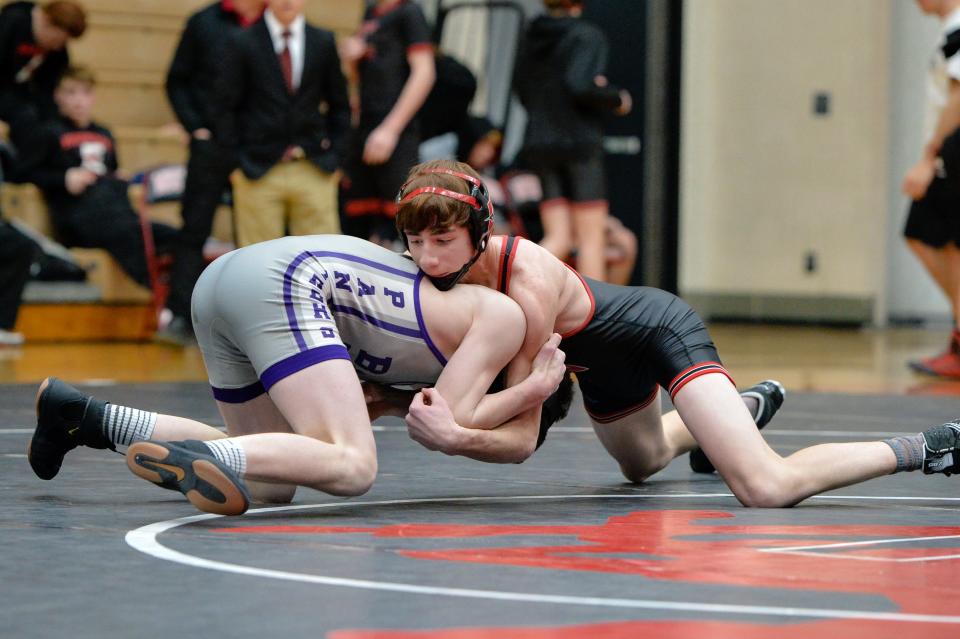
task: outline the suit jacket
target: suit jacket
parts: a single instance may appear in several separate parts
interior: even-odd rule
[[[214,92],[213,127],[215,140],[224,146],[237,149],[241,169],[249,179],[258,179],[280,161],[289,146],[300,146],[308,159],[330,173],[339,167],[350,124],[350,113],[346,85],[332,32],[305,25],[304,61],[301,82],[296,94],[290,95],[286,89],[280,64],[266,22],[261,20],[242,33],[234,34],[224,54],[222,70]]]

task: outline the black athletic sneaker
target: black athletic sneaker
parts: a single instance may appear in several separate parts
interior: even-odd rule
[[[194,440],[172,442],[141,441],[131,445],[126,452],[127,465],[134,474],[161,487],[182,492],[196,508],[203,511],[223,515],[239,515],[247,510],[251,499],[246,487],[238,475],[215,458],[202,442]]]
[[[752,397],[758,401],[758,407],[753,417],[758,429],[764,428],[770,421],[782,405],[785,397],[786,391],[780,382],[773,380],[765,380],[740,393],[741,397]],[[697,447],[690,451],[689,461],[691,469],[695,472],[706,474],[715,472],[715,468],[701,448]]]
[[[102,424],[106,402],[85,395],[73,387],[51,376],[43,381],[38,390],[35,404],[37,417],[37,425],[27,450],[28,461],[37,476],[45,480],[50,480],[58,474],[65,454],[79,445],[102,449],[116,449],[103,435]]]
[[[960,472],[960,422],[956,421],[928,429],[922,433],[925,443],[924,457],[922,470],[924,474],[942,473],[948,476]]]

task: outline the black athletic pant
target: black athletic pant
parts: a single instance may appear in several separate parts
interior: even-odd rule
[[[37,252],[37,245],[6,222],[0,220],[0,329],[11,330],[15,325],[21,302],[22,292],[29,278],[31,266]]]
[[[135,281],[146,288],[151,286],[140,220],[129,201],[126,183],[119,180],[102,179],[89,187],[79,199],[66,210],[54,210],[54,219],[58,234],[68,246],[86,248],[100,248],[109,252],[123,270]],[[165,224],[151,222],[156,254],[169,253],[178,235],[177,229]]]
[[[183,222],[178,239],[173,249],[174,259],[170,282],[170,293],[166,305],[175,316],[189,319],[191,295],[197,279],[205,266],[203,255],[203,246],[211,231],[216,210],[229,184],[229,176],[236,164],[232,155],[211,142],[192,139],[181,211]]]

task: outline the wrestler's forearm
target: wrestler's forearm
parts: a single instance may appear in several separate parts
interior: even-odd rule
[[[525,420],[506,424],[496,429],[488,430],[461,428],[455,445],[444,451],[448,454],[462,456],[489,463],[519,463],[524,461],[535,451],[537,431],[532,432]]]
[[[521,382],[502,391],[484,396],[470,416],[463,419],[458,419],[458,423],[465,428],[478,429],[493,429],[505,424],[524,413],[541,405],[545,399],[543,382],[538,375],[534,374],[529,376]]]

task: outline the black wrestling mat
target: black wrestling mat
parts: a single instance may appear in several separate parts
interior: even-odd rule
[[[684,456],[641,487],[624,483],[615,464],[601,448],[580,408],[553,430],[542,448],[525,464],[500,466],[430,453],[409,439],[399,420],[377,423],[380,475],[373,489],[361,498],[345,500],[302,488],[291,506],[253,509],[237,519],[200,514],[179,496],[131,476],[119,454],[83,449],[70,453],[59,476],[48,483],[34,477],[24,454],[33,425],[33,386],[1,386],[0,391],[0,467],[3,495],[0,523],[2,636],[20,639],[60,637],[328,637],[332,639],[619,638],[855,638],[960,637],[960,485],[960,477],[895,475],[813,498],[790,510],[751,510],[740,507],[718,477],[693,475]],[[853,396],[792,393],[764,434],[784,455],[816,442],[876,439],[920,430],[958,416],[960,404],[954,397]],[[221,423],[205,384],[152,384],[86,388],[109,401]]]

